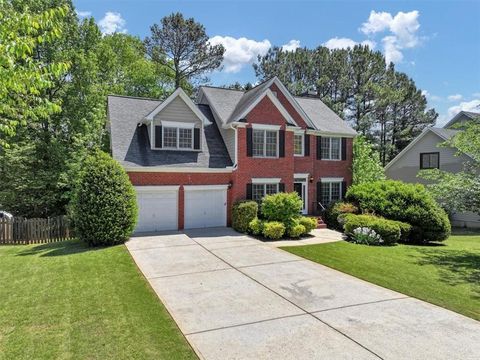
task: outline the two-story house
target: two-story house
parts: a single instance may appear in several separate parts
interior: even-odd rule
[[[419,171],[425,169],[441,169],[441,170],[454,173],[462,171],[465,163],[475,161],[467,154],[462,153],[458,154],[458,149],[447,146],[440,146],[446,141],[450,139],[461,130],[461,125],[480,117],[479,113],[460,111],[443,128],[435,127],[428,127],[419,135],[393,159],[386,165],[385,170],[387,177],[393,179],[411,183],[429,183],[425,180],[418,176]],[[480,228],[480,216],[471,212],[451,213],[451,221],[453,226]]]
[[[303,200],[303,214],[314,214],[331,202],[342,198],[351,180],[352,142],[355,132],[318,98],[292,96],[281,82],[275,77],[247,91],[204,86],[200,88],[195,104],[180,88],[164,101],[151,99],[116,96],[108,96],[108,113],[112,156],[123,165],[136,189],[139,208],[137,232],[204,227],[224,226],[229,224],[232,204],[237,200],[246,199],[260,200],[264,195],[284,191],[297,191]]]

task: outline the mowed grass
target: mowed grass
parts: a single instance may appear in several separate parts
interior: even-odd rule
[[[341,242],[307,246],[285,247],[284,250],[370,282],[437,305],[457,312],[480,321],[480,232],[462,232],[452,236],[442,244],[433,244],[428,246],[400,245],[392,247],[380,247],[360,245],[345,242]]]
[[[123,245],[108,248],[92,249],[80,242],[72,241],[40,245],[0,246],[0,359],[195,359],[195,355],[170,316],[140,273]]]

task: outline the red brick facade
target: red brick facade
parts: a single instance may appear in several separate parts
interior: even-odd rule
[[[247,184],[252,182],[252,178],[281,178],[281,182],[285,184],[285,191],[289,192],[293,191],[294,173],[309,174],[308,191],[308,212],[312,215],[316,210],[316,185],[321,177],[342,177],[347,184],[351,184],[352,144],[352,139],[348,138],[346,144],[347,153],[346,160],[335,161],[317,160],[316,147],[316,135],[310,135],[310,156],[294,156],[293,144],[294,136],[294,131],[285,131],[285,156],[276,158],[257,158],[247,156],[247,128],[254,124],[280,125],[281,130],[286,130],[286,120],[271,100],[266,96],[248,113],[246,127],[237,127],[237,167],[233,172],[219,173],[190,173],[152,172],[130,172],[129,176],[134,185],[180,185],[179,198],[179,229],[183,229],[184,219],[184,200],[183,185],[206,185],[231,184],[231,188],[228,190],[227,217],[229,225],[231,216],[231,206],[236,200],[245,199]],[[307,128],[302,118],[279,89],[273,84],[271,90],[276,92],[278,99],[302,130]]]

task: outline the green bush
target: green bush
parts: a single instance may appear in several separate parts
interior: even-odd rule
[[[411,225],[412,227],[409,233],[409,241],[421,243],[432,241],[442,241],[448,238],[451,232],[451,226],[447,215],[444,210],[440,207],[426,190],[424,186],[420,184],[409,184],[398,181],[387,180],[354,185],[349,188],[346,195],[347,200],[357,205],[363,212],[368,211],[372,211],[377,215],[393,220],[397,220]]]
[[[280,222],[276,221],[271,221],[269,222],[265,222],[264,224],[263,231],[263,235],[267,238],[275,240],[282,238],[285,233],[286,228],[284,224]]]
[[[329,229],[341,230],[343,229],[342,224],[338,222],[338,217],[343,214],[347,214],[351,213],[355,214],[359,212],[358,208],[354,204],[346,202],[338,201],[340,202],[335,202],[329,205],[325,213],[325,221]]]
[[[251,233],[255,235],[259,235],[262,234],[264,225],[262,220],[255,218],[249,224],[249,229]]]
[[[264,218],[269,221],[277,221],[283,223],[287,229],[296,224],[296,220],[300,217],[300,213],[303,206],[302,200],[296,192],[292,192],[290,193],[279,193],[265,196],[262,201],[261,208],[261,212]]]
[[[135,227],[138,211],[135,191],[126,173],[119,163],[102,151],[96,151],[86,158],[79,176],[79,180],[73,198],[71,206],[76,235],[82,240],[93,246],[106,245],[113,245],[125,242],[129,238]]]
[[[356,228],[368,228],[373,230],[381,237],[385,244],[393,244],[398,242],[400,238],[401,234],[401,230],[399,225],[397,221],[393,221],[389,220],[379,217],[371,215],[361,215],[349,214],[345,216],[345,224],[344,226],[345,232],[350,238]]]
[[[401,233],[400,237],[400,241],[404,242],[408,242],[409,240],[410,233],[412,229],[412,226],[409,224],[404,222],[392,220],[390,221],[394,221],[399,226]]]
[[[309,234],[312,230],[317,228],[318,222],[319,221],[315,218],[313,217],[309,217],[303,216],[299,218],[298,221],[299,224],[304,226],[305,230],[304,234]]]
[[[305,234],[306,230],[305,226],[300,224],[295,224],[297,225],[293,225],[289,230],[288,228],[288,233],[289,237],[293,238],[297,238],[304,234]]]
[[[257,202],[248,200],[246,201],[240,201],[235,203],[232,209],[232,227],[236,230],[240,232],[244,233],[248,231],[250,222],[257,217],[258,210],[258,206]]]
[[[371,245],[383,245],[384,243],[383,239],[377,234],[374,230],[367,227],[358,227],[360,228],[355,228],[349,236],[350,241],[358,244]]]

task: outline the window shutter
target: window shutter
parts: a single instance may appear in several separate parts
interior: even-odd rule
[[[279,133],[279,157],[285,157],[285,132],[284,130],[280,130]]]
[[[322,209],[319,204],[320,203],[321,203],[322,186],[322,182],[319,181],[318,183],[317,181],[316,192],[317,210],[319,211],[323,210]]]
[[[155,126],[155,138],[154,140],[155,148],[161,148],[162,146],[162,126]]]
[[[279,183],[278,188],[280,193],[281,192],[285,192],[285,183]]]
[[[317,136],[316,138],[317,143],[316,145],[317,159],[320,160],[322,159],[321,146],[321,136]]]
[[[341,139],[341,152],[342,160],[344,160],[344,162],[347,158],[347,139],[343,137]]]
[[[304,156],[310,156],[310,135],[306,134],[304,136]]]
[[[194,149],[196,150],[200,150],[200,128],[194,128]]]
[[[341,195],[342,199],[344,199],[346,194],[347,188],[347,182],[345,181],[343,181],[341,185],[342,187],[341,191]]]
[[[247,155],[248,157],[252,157],[253,153],[253,129],[251,128],[247,128],[246,131],[247,151]]]
[[[246,186],[246,199],[251,200],[252,198],[252,185],[251,183],[247,183]]]

